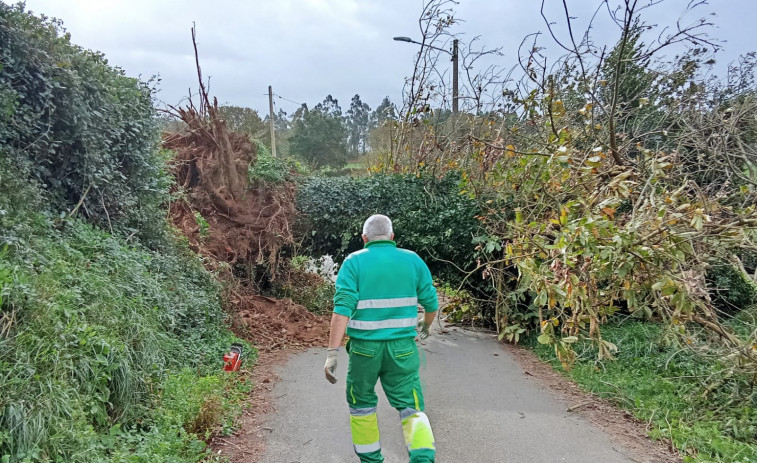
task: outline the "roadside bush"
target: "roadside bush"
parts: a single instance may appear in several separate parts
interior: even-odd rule
[[[231,424],[229,418],[236,416],[239,409],[237,403],[241,401],[250,389],[245,382],[236,383],[237,387],[229,388],[226,378],[219,373],[198,377],[195,371],[185,368],[177,374],[169,376],[163,384],[162,390],[156,398],[156,408],[160,409],[162,413],[153,414],[153,419],[160,429],[175,426],[181,426],[189,433],[194,434],[203,439],[207,439],[224,428],[228,430]]]
[[[275,184],[294,180],[297,176],[306,174],[307,170],[303,164],[291,158],[281,157],[274,158],[267,146],[258,140],[254,140],[257,150],[257,156],[256,161],[249,166],[249,177],[251,184],[255,185],[260,183]]]
[[[709,268],[706,275],[708,284],[716,307],[726,313],[734,313],[746,308],[757,303],[757,285],[732,265],[728,264],[721,264]]]
[[[443,305],[441,312],[445,315],[448,322],[471,325],[480,320],[482,315],[479,306],[469,292],[465,290],[459,290],[448,285],[447,283],[438,287],[438,293],[440,301],[440,305]]]
[[[277,297],[290,299],[294,302],[303,306],[311,312],[318,314],[330,314],[333,310],[333,299],[335,292],[334,283],[328,279],[328,275],[324,275],[319,270],[324,267],[312,268],[320,262],[303,256],[299,256],[292,259],[287,268],[281,272],[281,277],[274,282],[273,294]]]

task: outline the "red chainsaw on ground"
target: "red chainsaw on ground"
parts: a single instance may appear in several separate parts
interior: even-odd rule
[[[238,371],[241,365],[242,355],[242,344],[237,343],[233,343],[231,347],[229,352],[224,354],[223,358],[224,362],[224,370],[226,371],[233,372]]]

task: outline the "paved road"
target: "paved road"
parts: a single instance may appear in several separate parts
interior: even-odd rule
[[[601,429],[566,411],[567,404],[560,402],[541,386],[525,377],[521,368],[491,336],[458,330],[442,335],[436,331],[422,347],[426,365],[421,367],[428,414],[433,428],[438,449],[437,461],[444,463],[596,462],[609,463],[632,462],[626,451],[611,442]],[[270,413],[263,425],[270,430],[262,463],[353,463],[357,461],[352,450],[344,390],[347,362],[346,353],[339,358],[338,383],[332,386],[324,378],[322,367],[326,357],[323,349],[312,349],[295,356],[277,371],[281,379],[273,391],[275,412]],[[379,420],[382,448],[387,463],[407,462],[398,413],[390,407],[383,393],[379,393]]]

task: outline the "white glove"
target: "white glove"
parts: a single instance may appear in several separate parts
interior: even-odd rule
[[[419,336],[421,340],[426,339],[429,335],[429,333],[430,325],[425,322],[424,320],[420,320],[417,325],[420,330]]]
[[[327,359],[324,368],[326,378],[329,382],[333,384],[337,382],[335,374],[337,366],[337,356],[338,348],[328,348],[327,351]]]

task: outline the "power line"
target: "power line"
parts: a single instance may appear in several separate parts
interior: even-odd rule
[[[292,103],[296,104],[300,106],[304,105],[304,103],[301,103],[290,99],[274,93],[274,95],[278,97],[280,99],[282,99],[291,103]]]
[[[294,104],[301,106],[305,104],[297,101],[295,101],[280,95],[274,92],[273,95],[274,96],[278,98]],[[268,95],[266,94],[265,94],[266,96]]]

